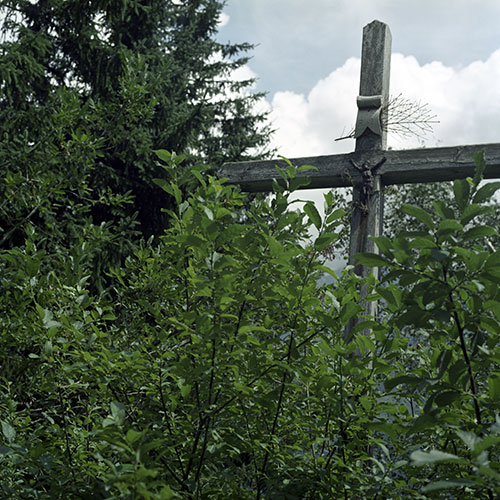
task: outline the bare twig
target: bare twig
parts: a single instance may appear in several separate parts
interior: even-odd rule
[[[406,98],[401,95],[391,97],[387,103],[382,106],[381,113],[382,129],[387,132],[404,137],[408,137],[415,136],[422,139],[426,134],[432,132],[434,124],[439,123],[436,119],[436,115],[432,113],[427,103],[423,103]],[[355,137],[355,130],[353,126],[348,134],[342,136],[335,139],[337,141],[347,139],[351,139]]]

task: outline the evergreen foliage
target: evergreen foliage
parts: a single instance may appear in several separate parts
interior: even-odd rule
[[[28,220],[51,234],[53,217],[61,223],[71,209],[64,200],[70,199],[95,224],[115,222],[114,230],[133,239],[137,229],[144,236],[161,234],[168,220],[159,210],[173,202],[155,188],[151,178],[162,176],[162,170],[156,166],[151,150],[157,148],[186,152],[194,159],[216,166],[227,160],[240,160],[265,155],[268,150],[269,129],[266,124],[266,114],[254,111],[262,95],[249,92],[253,80],[235,81],[231,76],[249,60],[246,54],[252,47],[247,44],[221,44],[214,39],[223,2],[215,0],[191,0],[184,2],[169,0],[36,0],[1,0],[3,42],[0,46],[0,119],[3,128],[0,143],[0,178],[10,176],[17,186],[19,199],[3,204],[0,216],[4,248],[14,246],[23,235],[17,230]],[[76,214],[72,221],[80,226],[81,221]],[[38,197],[44,198],[39,206]]]

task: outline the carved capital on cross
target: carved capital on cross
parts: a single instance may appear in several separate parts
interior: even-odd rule
[[[356,139],[362,136],[368,128],[370,130],[376,135],[381,136],[383,132],[382,127],[381,113],[382,109],[382,95],[375,96],[357,96],[357,102],[358,112],[354,136]]]

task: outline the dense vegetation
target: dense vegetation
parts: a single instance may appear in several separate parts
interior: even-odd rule
[[[357,302],[360,280],[346,273],[329,284],[317,284],[326,269],[320,252],[337,237],[344,212],[336,208],[332,194],[325,195],[326,214],[323,221],[310,202],[303,211],[293,211],[287,196],[300,182],[292,165],[282,175],[288,180],[288,189],[277,187],[274,199],[249,201],[238,189],[207,175],[200,166],[189,170],[198,187],[183,195],[184,158],[159,151],[167,175],[156,181],[177,203],[168,214],[173,223],[157,244],[141,244],[122,266],[116,266],[110,274],[115,300],[109,301],[90,292],[89,280],[94,241],[86,236],[74,252],[52,256],[36,246],[36,227],[26,226],[24,244],[0,254],[2,298],[0,315],[2,380],[1,495],[5,498],[55,499],[82,498],[221,498],[303,499],[332,498],[432,498],[448,488],[453,498],[494,498],[499,494],[500,308],[500,252],[486,244],[498,231],[476,221],[491,211],[487,202],[499,183],[478,186],[484,163],[479,155],[476,178],[454,182],[454,205],[436,202],[433,213],[406,204],[403,211],[423,224],[426,229],[376,240],[382,254],[361,256],[364,264],[384,266],[384,282],[366,279],[383,308],[382,320],[361,322],[353,343],[343,343],[343,328],[361,309]],[[320,231],[316,241],[307,243],[308,227],[314,225]]]
[[[220,45],[213,40],[222,3],[214,0],[167,1],[117,0],[0,0],[3,24],[0,65],[0,453],[1,499],[319,499],[496,498],[500,493],[500,322],[498,222],[489,200],[500,184],[479,185],[485,162],[478,154],[476,176],[443,189],[448,201],[426,202],[427,210],[404,204],[401,212],[389,211],[389,235],[376,239],[381,255],[360,255],[360,262],[383,268],[383,281],[361,280],[347,271],[339,277],[325,266],[324,256],[344,235],[345,213],[332,193],[326,194],[324,219],[310,201],[299,211],[288,196],[304,183],[293,165],[280,172],[286,187],[276,185],[272,199],[251,198],[210,175],[220,162],[261,156],[269,145],[264,115],[252,111],[260,96],[248,93],[249,82],[234,82],[230,73],[244,64],[247,45]],[[345,324],[362,314],[358,292],[363,284],[381,305],[380,319],[365,318],[348,345],[343,341]],[[308,236],[313,225],[319,234],[312,242]],[[411,191],[417,204],[424,189]],[[399,232],[402,212],[409,223]],[[186,157],[166,152],[185,151]]]

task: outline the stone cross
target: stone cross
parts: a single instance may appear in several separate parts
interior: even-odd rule
[[[475,167],[473,154],[484,149],[487,167],[484,174],[484,178],[500,178],[500,144],[472,145],[438,148],[403,150],[386,150],[387,136],[383,126],[389,93],[391,45],[391,34],[387,25],[376,20],[364,27],[361,64],[360,91],[357,100],[358,112],[355,130],[356,145],[354,153],[291,159],[290,161],[298,167],[305,165],[313,165],[318,169],[305,174],[311,181],[305,188],[320,188],[353,187],[353,214],[351,218],[349,260],[351,264],[355,264],[354,257],[359,252],[377,252],[376,246],[368,237],[381,235],[383,216],[383,188],[387,185],[447,181],[473,176]],[[229,178],[228,182],[240,185],[243,190],[254,192],[272,191],[273,178],[280,182],[275,166],[287,167],[283,160],[257,161],[226,163],[218,172],[219,177]],[[366,313],[375,316],[377,306],[375,301],[364,304]],[[363,276],[378,270],[357,266],[354,271]],[[346,340],[350,340],[353,323],[346,330]]]

